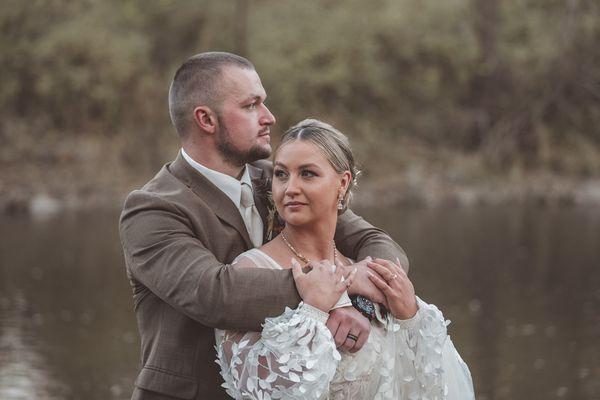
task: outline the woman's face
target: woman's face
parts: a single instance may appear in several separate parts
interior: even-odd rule
[[[337,173],[318,147],[308,141],[296,140],[286,144],[279,148],[275,156],[272,189],[273,199],[279,215],[290,225],[300,225],[317,222],[326,219],[337,218],[338,193],[345,194],[350,180],[350,172],[346,171],[342,174]]]

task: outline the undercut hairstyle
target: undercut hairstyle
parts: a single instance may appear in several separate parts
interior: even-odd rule
[[[194,55],[182,64],[176,72],[169,90],[169,111],[172,123],[181,139],[187,136],[194,119],[193,110],[200,105],[206,105],[217,112],[223,97],[220,79],[222,71],[225,66],[234,66],[246,69],[255,69],[250,61],[238,55],[224,52],[207,52]]]
[[[287,144],[294,141],[306,141],[315,145],[322,153],[337,173],[341,174],[346,171],[350,172],[351,178],[343,200],[343,209],[338,212],[341,214],[347,209],[352,198],[352,193],[357,183],[357,179],[360,172],[356,166],[354,156],[348,140],[347,136],[332,126],[324,122],[314,119],[306,119],[289,128],[283,135],[278,150]]]

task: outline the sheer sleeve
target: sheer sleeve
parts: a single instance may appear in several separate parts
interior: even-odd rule
[[[261,333],[226,331],[217,336],[217,362],[221,368],[221,373],[225,382],[223,386],[229,395],[236,399],[318,399],[328,392],[329,384],[333,377],[341,357],[336,348],[332,335],[325,325],[329,315],[307,304],[302,303],[294,310],[287,308],[283,314],[277,317],[266,319]]]
[[[469,369],[456,350],[450,338],[447,334],[447,327],[450,322],[445,320],[440,310],[434,305],[428,304],[417,298],[419,309],[416,315],[408,320],[398,320],[393,317],[389,318],[387,327],[388,331],[386,349],[382,365],[381,380],[375,399],[395,399],[400,398],[413,399],[430,398],[428,399],[467,400],[474,399],[473,385]]]

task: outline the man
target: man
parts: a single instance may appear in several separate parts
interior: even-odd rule
[[[203,53],[190,58],[176,72],[169,94],[169,107],[172,120],[181,142],[182,152],[141,189],[133,191],[126,200],[120,222],[120,232],[128,275],[133,288],[135,309],[141,338],[142,369],[135,383],[132,399],[225,399],[214,350],[214,328],[260,331],[264,318],[281,314],[286,306],[296,308],[304,288],[296,288],[290,271],[236,268],[227,266],[236,256],[250,248],[260,246],[268,231],[266,200],[255,192],[270,179],[269,163],[251,163],[268,157],[271,151],[269,132],[276,120],[265,105],[266,93],[252,64],[244,58],[228,53]],[[356,260],[368,256],[406,260],[403,250],[384,233],[348,211],[339,218],[336,242],[340,251]],[[328,325],[339,346],[355,352],[366,341],[370,327],[368,320],[352,307],[343,307],[332,311]],[[349,288],[348,293],[369,294],[368,279],[359,279]]]

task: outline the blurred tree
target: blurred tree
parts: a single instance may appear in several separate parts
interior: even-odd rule
[[[37,0],[30,2],[5,0],[0,7],[0,40],[2,85],[0,89],[0,137],[14,144],[16,132],[29,131],[33,136],[56,131],[63,137],[106,137],[124,142],[123,158],[134,166],[143,152],[152,160],[164,159],[166,132],[170,131],[166,95],[171,76],[182,61],[196,52],[211,50],[233,51],[248,56],[256,65],[269,94],[269,103],[284,128],[310,115],[326,119],[352,134],[356,145],[386,140],[388,149],[399,146],[399,140],[409,139],[431,148],[446,148],[465,153],[482,153],[487,165],[501,171],[515,165],[527,168],[545,168],[578,174],[600,174],[600,163],[590,157],[569,157],[591,147],[600,149],[600,47],[600,3],[593,0],[550,1],[546,0],[420,0],[373,0],[367,4],[359,0],[307,2],[287,0],[239,0],[224,2],[169,0],[84,0],[76,3],[64,0]]]

